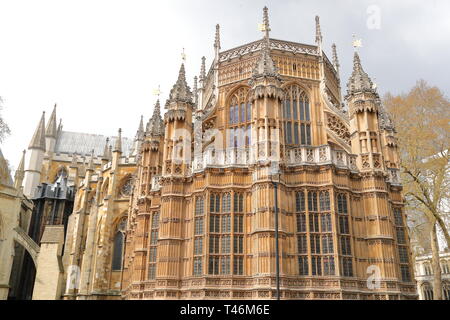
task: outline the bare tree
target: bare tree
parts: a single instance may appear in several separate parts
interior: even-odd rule
[[[449,248],[450,246],[450,238],[448,228],[448,212],[446,208],[450,192],[449,152],[450,138],[449,122],[450,118],[450,102],[437,87],[429,87],[425,81],[421,80],[411,90],[408,94],[404,94],[397,96],[387,94],[384,99],[384,104],[392,116],[397,129],[397,136],[399,140],[401,158],[402,180],[404,185],[405,197],[409,207],[414,209],[414,214],[422,215],[422,219],[417,219],[423,223],[422,231],[429,230],[430,238],[430,245],[433,256],[434,286],[434,299],[442,299],[441,270],[439,260],[439,245],[437,239],[437,225],[442,232]]]
[[[10,134],[10,129],[8,125],[3,118],[1,112],[3,108],[3,101],[0,95],[0,143],[2,143],[6,137],[7,136]]]

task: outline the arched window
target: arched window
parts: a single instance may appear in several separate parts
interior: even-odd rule
[[[235,193],[234,196],[234,212],[237,213],[242,213],[243,211],[243,194],[237,193]]]
[[[446,260],[442,260],[441,263],[441,269],[443,274],[448,274],[450,273],[449,262]]]
[[[424,265],[424,269],[425,275],[432,275],[432,271],[431,267],[429,263],[425,263]]]
[[[64,166],[60,166],[58,169],[54,179],[54,183],[58,181],[58,179],[62,179],[67,178],[68,174],[67,175],[67,170]]]
[[[296,192],[296,212],[304,212],[305,210],[305,196],[304,191],[298,191],[300,192]]]
[[[229,131],[227,145],[228,147],[237,148],[245,147],[248,148],[251,144],[251,130],[252,110],[252,106],[248,96],[249,89],[245,87],[241,87],[231,96],[229,105],[228,120],[228,129]]]
[[[320,210],[323,211],[329,211],[330,209],[330,196],[328,191],[322,191],[319,196],[320,206]]]
[[[148,279],[153,281],[156,277],[156,271],[157,253],[157,249],[159,230],[159,212],[155,211],[152,215],[151,222],[150,242],[149,255]]]
[[[422,286],[422,291],[424,300],[433,300],[434,296],[433,294],[433,290],[430,284],[428,283],[424,283]]]
[[[101,192],[101,197],[102,201],[108,194],[109,184],[109,178],[105,178],[107,179],[103,182]]]
[[[231,210],[231,194],[229,193],[225,193],[222,198],[222,212],[225,213],[229,213]]]
[[[296,85],[290,85],[285,89],[286,93],[283,105],[284,131],[285,143],[287,145],[311,145],[311,123],[309,99],[303,89]]]
[[[443,298],[446,300],[450,300],[450,283],[446,282],[444,283],[443,284]]]
[[[348,213],[347,204],[347,199],[345,194],[338,194],[337,197],[337,201],[338,213],[342,214],[346,214]]]
[[[204,200],[203,196],[200,196],[196,197],[195,214],[196,216],[200,216],[204,214]]]
[[[124,218],[118,223],[116,232],[114,238],[114,246],[113,250],[112,267],[112,271],[120,271],[122,270],[122,266],[124,246],[125,232],[126,228],[127,220],[128,219]]]

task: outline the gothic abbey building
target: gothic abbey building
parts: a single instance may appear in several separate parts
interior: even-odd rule
[[[117,137],[107,137],[62,131],[56,124],[56,115],[54,110],[46,129],[43,116],[30,145],[24,183],[24,193],[31,196],[39,184],[60,181],[74,188],[73,211],[67,218],[52,219],[66,224],[63,244],[53,239],[45,227],[47,241],[53,240],[55,251],[41,246],[37,268],[33,297],[37,299],[53,296],[64,299],[272,299],[276,297],[276,264],[279,260],[280,299],[417,299],[399,172],[398,146],[392,121],[383,108],[375,86],[363,68],[358,53],[354,54],[353,73],[348,81],[346,95],[342,98],[337,53],[333,44],[331,62],[323,50],[319,19],[316,17],[316,44],[308,45],[270,38],[268,13],[265,7],[263,18],[264,38],[227,51],[221,51],[218,25],[214,45],[215,57],[208,71],[203,57],[200,73],[191,90],[186,81],[184,63],[164,107],[166,111],[162,117],[159,99],[146,126],[142,120],[134,140]],[[56,261],[55,272],[46,272],[51,264],[39,265],[39,260]]]

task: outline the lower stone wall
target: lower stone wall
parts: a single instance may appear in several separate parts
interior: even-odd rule
[[[179,281],[173,280],[159,280],[133,284],[124,291],[123,299],[137,299],[141,300],[152,299],[160,300],[165,299],[185,299],[216,300],[221,299],[228,300],[237,299],[241,300],[276,299],[276,281],[274,277],[268,278],[238,278],[238,279],[222,278],[214,278],[192,279]],[[407,285],[398,283],[394,281],[381,281],[380,288],[373,290],[368,289],[366,281],[362,280],[327,279],[307,278],[303,279],[283,278],[280,282],[280,298],[290,300],[395,300],[417,300],[417,296],[414,284]]]

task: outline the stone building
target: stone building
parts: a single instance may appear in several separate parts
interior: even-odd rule
[[[119,136],[113,137],[83,133],[63,131],[61,120],[57,126],[56,105],[46,125],[44,113],[41,118],[28,148],[27,156],[23,161],[23,194],[34,210],[29,213],[28,224],[23,233],[34,243],[39,254],[33,256],[33,264],[26,258],[13,268],[13,277],[23,279],[19,299],[49,299],[120,298],[121,263],[111,267],[112,244],[117,232],[116,228],[123,228],[128,214],[129,198],[132,182],[132,175],[136,168],[137,151],[143,132],[142,118],[135,140]],[[120,249],[117,259],[121,261],[122,253]],[[121,229],[121,236],[125,231]]]
[[[12,180],[9,168],[6,160],[0,149],[0,300],[10,299],[16,299],[20,298],[20,294],[21,278],[20,280],[21,269],[24,259],[29,258],[35,264],[40,247],[27,235],[33,208],[33,203],[24,195],[21,187],[24,176],[24,157],[23,157],[16,171],[14,181]]]
[[[432,264],[432,254],[423,254],[416,256],[415,261],[415,277],[417,281],[417,291],[419,295],[419,300],[433,300],[434,295],[433,290],[434,278]],[[442,298],[446,300],[450,300],[450,252],[448,249],[439,253],[440,259],[441,273],[442,283]]]
[[[63,131],[61,123],[57,126],[55,108],[46,127],[44,114],[29,149],[24,184],[24,194],[30,197],[42,183],[53,184],[64,173],[75,194],[72,211],[67,221],[67,231],[60,233],[65,223],[46,225],[43,229],[33,299],[269,299],[277,297],[276,278],[279,273],[281,299],[417,299],[399,177],[399,162],[395,130],[381,103],[375,87],[363,68],[358,52],[354,54],[353,72],[347,84],[347,94],[342,98],[337,51],[333,44],[331,60],[325,55],[318,16],[316,20],[316,44],[310,45],[270,38],[269,17],[265,7],[263,18],[264,38],[222,52],[218,25],[214,45],[214,59],[208,71],[203,57],[199,77],[194,77],[193,90],[188,86],[183,62],[162,116],[160,101],[156,102],[152,115],[145,126],[142,118],[134,139],[111,137]]]
[[[381,103],[374,84],[364,70],[358,53],[354,53],[353,72],[347,84],[347,94],[342,98],[338,56],[333,44],[331,60],[325,55],[319,21],[316,17],[316,44],[309,45],[269,38],[269,19],[266,7],[263,16],[263,39],[222,52],[218,25],[214,45],[214,59],[208,71],[203,58],[198,84],[195,78],[193,92],[187,84],[183,63],[166,104],[164,119],[159,115],[159,101],[147,128],[141,150],[136,182],[129,212],[122,286],[123,299],[271,299],[277,297],[277,266],[279,270],[280,299],[417,299],[399,175],[399,160],[395,130]]]

